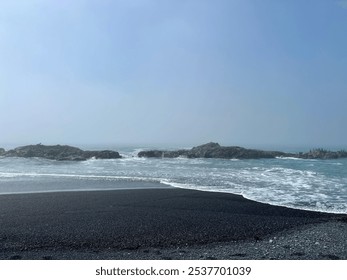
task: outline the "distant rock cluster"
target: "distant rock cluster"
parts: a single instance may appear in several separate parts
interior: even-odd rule
[[[210,142],[206,144],[195,147],[189,150],[165,151],[156,150],[146,151],[142,151],[138,153],[138,157],[158,157],[173,158],[177,157],[198,158],[211,158],[234,159],[247,159],[268,158],[272,158],[280,156],[286,156],[286,154],[281,152],[273,151],[265,151],[252,149],[248,149],[236,146],[232,146],[228,147],[221,146],[217,143]]]
[[[102,159],[112,159],[121,158],[118,152],[108,150],[98,151],[85,151],[75,147],[64,145],[52,145],[50,146],[39,144],[35,145],[31,145],[19,147],[11,150],[6,151],[1,148],[0,151],[0,156],[11,157],[23,157],[28,158],[33,157],[37,157],[55,160],[83,161],[91,158]]]
[[[346,158],[347,156],[347,151],[341,150],[342,151],[337,151],[335,152],[322,149],[315,149],[310,151],[306,153],[300,153],[296,155],[298,158],[309,159],[331,159]]]
[[[268,151],[253,149],[248,149],[237,146],[221,146],[217,143],[210,142],[206,144],[195,147],[191,149],[182,149],[173,151],[163,150],[154,150],[142,151],[138,153],[138,157],[155,158],[175,158],[179,157],[194,158],[209,158],[232,159],[256,159],[282,157],[290,157],[306,159],[328,159],[347,158],[347,151],[339,151],[335,152],[322,149],[311,150],[306,153],[288,153],[277,151]],[[85,151],[75,147],[64,145],[53,145],[49,146],[40,144],[35,145],[29,145],[20,147],[7,151],[0,147],[0,156],[11,157],[23,157],[28,158],[33,157],[37,157],[55,160],[83,161],[91,158],[102,159],[113,159],[122,158],[118,152],[109,150],[97,151]]]
[[[252,149],[248,149],[236,146],[221,146],[217,143],[210,142],[206,144],[195,147],[189,150],[185,150],[169,151],[158,150],[142,151],[138,153],[139,157],[171,158],[179,157],[196,158],[211,158],[234,159],[257,159],[264,158],[287,157],[291,157],[307,159],[333,159],[347,157],[347,152],[345,151],[332,152],[321,149],[312,150],[307,153],[288,153],[276,151],[267,151]]]

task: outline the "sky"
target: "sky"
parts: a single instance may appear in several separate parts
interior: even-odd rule
[[[97,0],[54,1],[32,0],[1,0],[0,8],[0,146],[23,144],[73,144],[154,145],[158,144],[192,146],[212,141],[225,145],[238,145],[246,147],[347,147],[347,1],[321,0]]]

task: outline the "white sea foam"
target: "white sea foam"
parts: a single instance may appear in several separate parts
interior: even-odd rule
[[[8,178],[29,177],[41,177],[62,178],[83,179],[93,179],[114,180],[118,180],[135,181],[156,182],[160,182],[160,178],[135,177],[137,176],[120,176],[102,175],[98,175],[76,174],[65,174],[51,173],[53,174],[45,173],[7,173],[1,172],[0,174],[0,178]]]
[[[76,180],[88,180],[92,189],[94,182],[101,190],[104,182],[112,188],[113,182],[120,181],[158,182],[175,187],[203,190],[203,191],[224,192],[241,194],[250,199],[262,202],[296,208],[332,212],[347,212],[347,170],[342,167],[347,164],[347,160],[315,161],[283,159],[249,160],[200,159],[174,158],[153,159],[133,157],[131,154],[135,149],[127,151],[127,156],[121,159],[99,160],[92,159],[81,162],[58,162],[42,159],[0,158],[0,187],[10,182],[13,194],[19,190],[17,182],[30,181],[30,184],[22,184],[28,192],[36,183],[41,181],[40,186],[44,188],[46,182],[68,182],[60,187],[74,189],[75,182],[79,184],[79,189],[83,189],[83,181]]]
[[[305,159],[294,157],[283,157],[280,156],[276,157],[276,159],[291,160],[305,160]]]

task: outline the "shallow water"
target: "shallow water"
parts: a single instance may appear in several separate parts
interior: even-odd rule
[[[157,159],[137,158],[138,148],[128,148],[120,151],[124,158],[111,160],[97,160],[93,159],[82,162],[55,161],[36,158],[27,159],[23,158],[0,158],[0,194],[9,193],[43,192],[50,191],[97,190],[142,187],[159,187],[161,183],[174,187],[241,194],[245,197],[256,201],[302,209],[338,213],[347,213],[347,159],[331,160],[307,160],[288,158],[245,160],[206,159],[189,159],[185,158],[167,159]]]

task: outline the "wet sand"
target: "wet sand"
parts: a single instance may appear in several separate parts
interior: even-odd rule
[[[0,259],[347,259],[347,215],[338,215],[292,209],[255,202],[238,195],[169,188],[136,189],[109,191],[91,191],[0,195]]]

